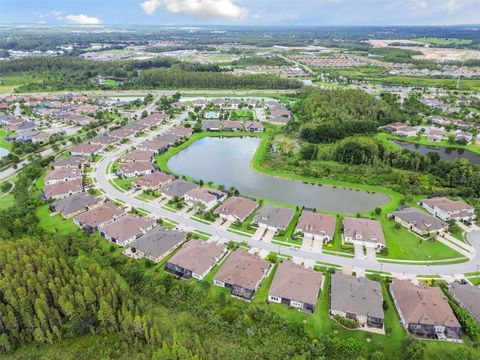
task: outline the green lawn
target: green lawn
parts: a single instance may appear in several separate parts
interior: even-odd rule
[[[46,231],[56,233],[63,234],[80,232],[81,230],[75,225],[71,219],[65,219],[60,215],[51,216],[51,214],[48,203],[41,206],[36,209],[36,214],[40,221],[39,226]]]
[[[299,208],[295,210],[295,213],[291,222],[290,222],[283,235],[279,236],[277,235],[272,238],[276,240],[278,241],[287,242],[299,245],[303,244],[302,243],[302,239],[293,239],[293,237],[298,219],[302,212],[302,210],[303,209]]]
[[[451,38],[427,37],[423,37],[419,38],[416,38],[411,40],[426,44],[433,45],[462,45],[469,44],[473,41],[468,39]]]
[[[241,110],[233,110],[228,114],[230,114],[229,119],[232,120],[252,120],[255,118],[255,114],[254,111],[247,109],[243,109]]]
[[[12,146],[12,143],[5,140],[5,139],[9,134],[9,133],[6,129],[2,128],[0,128],[0,147],[9,150],[11,150]]]
[[[138,199],[148,201],[154,200],[158,198],[159,197],[148,193],[143,192],[139,195],[135,197]]]
[[[134,177],[136,178],[130,178],[126,179],[120,178],[113,178],[112,181],[116,186],[125,191],[127,191],[130,189],[131,185],[134,181],[138,179],[138,177]]]
[[[256,210],[249,215],[241,225],[242,226],[236,226],[232,223],[233,224],[229,227],[232,229],[238,230],[244,232],[252,234],[254,234],[256,230],[256,228],[249,229],[249,227],[253,224],[253,220],[257,211],[258,211],[258,207]]]

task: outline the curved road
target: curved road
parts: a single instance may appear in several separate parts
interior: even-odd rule
[[[249,246],[263,250],[281,253],[308,260],[353,267],[359,269],[389,272],[394,276],[401,276],[413,277],[417,275],[442,275],[446,276],[461,275],[465,273],[478,271],[480,267],[480,231],[473,231],[468,234],[468,238],[471,244],[476,250],[476,257],[466,262],[458,264],[437,264],[425,265],[386,263],[358,259],[291,249],[290,247],[281,246],[267,242],[246,237],[209,225],[192,220],[180,214],[163,209],[160,205],[137,199],[130,194],[121,192],[110,183],[107,172],[109,164],[118,158],[120,154],[132,146],[163,133],[182,120],[182,116],[144,138],[134,138],[133,143],[122,145],[114,151],[106,155],[98,164],[94,174],[97,180],[97,186],[103,189],[108,197],[112,199],[117,199],[136,208],[146,209],[152,216],[170,219],[179,223],[179,227],[189,231],[196,229],[213,235],[218,241],[227,242],[231,240],[238,242],[246,242]]]

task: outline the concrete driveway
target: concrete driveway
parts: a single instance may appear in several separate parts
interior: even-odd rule
[[[269,230],[267,230],[267,231],[263,237],[263,240],[267,242],[271,243],[272,240],[275,234],[275,231]]]
[[[252,237],[252,238],[257,240],[261,239],[261,236],[262,238],[264,231],[265,233],[265,228],[261,228],[259,227],[255,232]]]
[[[364,250],[364,245],[354,244],[354,250],[355,258],[358,259],[364,260],[365,259]]]
[[[370,247],[366,247],[366,260],[368,261],[375,262],[377,261],[376,257],[376,253],[375,248]]]

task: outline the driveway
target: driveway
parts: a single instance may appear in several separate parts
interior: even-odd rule
[[[364,251],[364,247],[363,245],[355,244],[354,243],[354,247],[355,259],[359,259],[364,260],[365,258]]]
[[[267,231],[263,237],[263,240],[267,242],[271,243],[272,240],[275,234],[275,231],[271,230],[267,230]]]
[[[253,239],[260,240],[264,232],[265,232],[265,228],[263,228],[259,227],[255,232],[252,237]]]
[[[366,247],[366,260],[368,261],[375,262],[377,261],[376,257],[376,253],[375,248],[371,247]]]

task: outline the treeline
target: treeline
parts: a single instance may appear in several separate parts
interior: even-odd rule
[[[278,89],[295,89],[300,88],[301,83],[295,80],[287,79],[269,75],[255,75],[235,76],[230,74],[211,72],[197,72],[177,70],[172,69],[168,70],[164,69],[150,69],[142,72],[136,81],[136,87],[141,88],[155,88],[159,87],[174,88],[235,88]]]
[[[406,117],[400,110],[383,100],[374,98],[362,91],[350,89],[346,90],[334,90],[314,89],[303,92],[303,98],[294,108],[300,122],[300,138],[312,143],[327,143],[336,141],[355,134],[365,134],[374,133],[378,127],[396,121],[403,121]]]
[[[241,67],[250,66],[278,66],[287,65],[288,63],[287,61],[279,57],[268,57],[252,56],[247,57],[243,57],[237,60],[230,62],[231,66]]]
[[[170,52],[174,51],[191,50],[204,51],[202,52],[209,51],[215,51],[215,48],[211,46],[201,45],[196,45],[184,44],[184,45],[162,46],[153,47],[149,47],[145,48],[145,52],[158,53]]]

